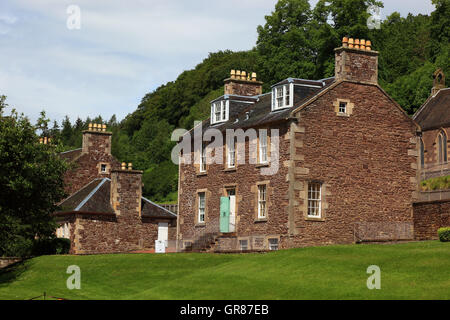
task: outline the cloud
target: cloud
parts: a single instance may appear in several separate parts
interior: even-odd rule
[[[235,50],[248,50],[255,45],[257,37],[256,26],[265,23],[264,17],[273,11],[277,0],[166,0],[75,0],[1,0],[0,5],[0,38],[2,42],[0,61],[8,61],[0,65],[0,94],[6,94],[11,105],[35,119],[44,107],[52,119],[61,120],[66,113],[74,120],[78,116],[83,118],[100,114],[107,119],[114,113],[121,118],[134,111],[144,95],[162,84],[175,79],[182,71],[192,68],[206,58],[209,52],[228,49]],[[433,9],[430,1],[416,0],[389,0],[382,13],[389,13],[396,9],[404,15],[412,8],[414,13],[428,13]],[[67,7],[74,4],[81,8],[81,30],[71,30],[67,28]]]

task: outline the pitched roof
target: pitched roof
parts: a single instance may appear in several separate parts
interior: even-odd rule
[[[416,113],[413,117],[414,120],[419,123],[423,130],[438,129],[442,127],[450,127],[450,88],[449,88],[439,90],[437,94],[430,97],[424,104]]]
[[[59,156],[63,159],[69,161],[67,162],[71,162],[73,161],[77,158],[82,154],[82,149],[80,148],[78,149],[76,149],[60,153],[59,152]]]
[[[65,213],[85,213],[94,215],[97,214],[116,215],[110,204],[110,193],[111,181],[108,177],[102,179],[95,179],[63,201],[58,206],[62,209],[55,215],[62,215]],[[141,215],[145,218],[176,218],[177,215],[164,208],[143,197],[142,196]]]
[[[202,122],[203,132],[210,128],[214,128],[223,131],[230,129],[246,128],[260,126],[279,121],[289,118],[291,112],[308,100],[321,92],[334,83],[334,77],[325,79],[319,80],[309,80],[289,78],[278,83],[275,85],[294,83],[294,98],[295,104],[291,107],[272,111],[271,92],[256,96],[246,97],[231,95],[224,95],[212,101],[212,102],[226,99],[230,100],[229,121],[210,125],[210,118]]]

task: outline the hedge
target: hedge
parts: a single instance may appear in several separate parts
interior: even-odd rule
[[[450,227],[443,227],[445,228],[440,228],[438,231],[439,238],[441,242],[450,242]]]

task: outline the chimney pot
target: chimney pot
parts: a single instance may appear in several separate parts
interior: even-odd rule
[[[362,50],[366,50],[366,41],[363,39],[361,39],[360,42],[360,49]]]
[[[368,40],[350,38],[348,42],[348,48],[344,46],[335,49],[336,56],[335,63],[335,76],[336,80],[344,80],[371,83],[378,83],[378,52],[367,52],[371,50],[371,42]],[[348,49],[361,49],[357,51]]]
[[[225,84],[224,89],[224,94],[227,95],[252,96],[254,96],[262,94],[262,82],[257,81],[257,76],[256,72],[248,73],[242,70],[235,70],[235,77],[231,76],[230,78],[224,80]]]
[[[106,129],[107,127],[105,123],[102,127],[102,131],[105,132],[106,132]]]
[[[124,161],[121,165],[121,169],[124,170],[126,170],[126,164]]]
[[[347,46],[350,48],[354,48],[354,39],[352,38],[350,38],[348,42],[349,45]]]
[[[348,47],[348,40],[349,42],[348,37],[343,37],[342,43],[343,47]]]
[[[88,130],[91,131],[93,130],[93,123],[89,123]]]
[[[235,70],[231,70],[230,75],[232,79],[235,79],[236,75],[236,71]]]
[[[132,163],[128,163],[128,170],[132,170]]]

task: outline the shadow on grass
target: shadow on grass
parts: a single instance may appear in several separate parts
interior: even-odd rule
[[[29,263],[27,263],[27,259],[24,259],[24,260],[17,262],[6,267],[2,269],[0,269],[0,287],[5,286],[5,285],[14,282],[21,275],[26,271],[29,269]]]

